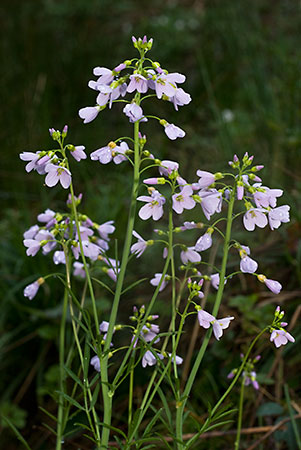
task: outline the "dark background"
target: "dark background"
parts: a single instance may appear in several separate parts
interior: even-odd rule
[[[22,243],[23,231],[36,222],[36,215],[49,207],[55,210],[64,209],[65,193],[60,187],[48,189],[36,173],[26,174],[19,152],[53,148],[47,128],[61,129],[65,124],[69,125],[68,141],[76,145],[85,145],[88,153],[129,132],[128,124],[119,106],[106,110],[92,124],[84,125],[78,116],[79,108],[94,104],[95,93],[86,87],[94,66],[114,67],[123,60],[137,56],[130,39],[132,35],[154,37],[154,44],[150,57],[169,70],[184,73],[188,78],[183,88],[191,94],[193,101],[176,113],[170,104],[155,101],[147,110],[179,125],[188,133],[183,140],[169,141],[156,123],[145,125],[149,147],[159,158],[179,160],[182,175],[190,181],[198,168],[215,172],[227,169],[227,162],[236,152],[240,157],[246,151],[255,156],[255,161],[266,166],[261,175],[268,186],[284,188],[285,193],[280,202],[291,205],[291,222],[272,233],[267,228],[248,237],[263,273],[283,284],[283,292],[276,298],[263,293],[261,286],[246,277],[228,287],[226,313],[237,312],[241,324],[218,348],[215,342],[207,359],[207,368],[196,384],[195,409],[206,407],[206,400],[213,401],[226,386],[225,375],[237,362],[237,356],[229,356],[232,339],[239,334],[238,342],[243,346],[261,325],[266,325],[279,301],[292,319],[297,321],[301,279],[300,176],[301,159],[300,106],[300,8],[297,1],[273,1],[263,0],[163,1],[29,0],[2,0],[0,8],[1,32],[1,187],[1,313],[0,318],[1,412],[15,424],[35,449],[52,448],[51,439],[43,430],[41,422],[48,420],[37,408],[38,403],[55,413],[55,406],[48,393],[57,387],[57,354],[56,339],[60,314],[61,287],[51,282],[31,304],[21,294],[25,285],[52,270],[51,262],[41,256],[27,258]],[[123,165],[106,167],[88,161],[73,165],[76,192],[84,192],[83,209],[100,223],[114,218],[117,226],[116,236],[122,244],[130,184],[130,170]],[[297,403],[298,372],[297,365],[300,361],[297,343],[278,354],[277,367],[273,372],[274,351],[268,343],[262,349],[266,357],[258,370],[263,374],[260,381],[267,392],[261,401],[281,405],[283,418],[289,414],[282,390],[284,382],[289,383],[292,400]],[[3,420],[0,441],[5,448],[19,448],[16,439]],[[292,429],[288,428],[277,437],[279,450],[285,441],[294,449]],[[247,396],[245,427],[251,410],[256,415],[255,396],[250,390]],[[151,276],[147,257],[139,268],[142,275]],[[256,424],[274,423],[275,417],[262,414]],[[110,300],[100,293],[101,307],[109,312]],[[150,224],[139,225],[145,234],[150,231]],[[221,440],[215,439],[210,448],[219,448]],[[136,303],[142,302],[145,295],[141,290]],[[220,378],[211,378],[216,371],[222,374]],[[127,304],[129,309],[133,301],[129,297]],[[292,333],[297,337],[296,326]]]

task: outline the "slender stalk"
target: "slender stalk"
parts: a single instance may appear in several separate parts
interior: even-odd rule
[[[294,414],[292,407],[289,393],[289,389],[287,384],[285,384],[284,387],[285,396],[287,404],[289,411],[290,416],[292,425],[296,440],[296,442],[298,450],[301,450],[301,442],[300,435],[299,433],[297,424],[295,419]]]
[[[128,440],[124,450],[126,450],[130,448],[132,440],[139,426],[142,421],[144,416],[150,405],[161,383],[165,378],[165,376],[170,367],[171,363],[171,358],[170,358],[161,374],[160,378],[156,383],[154,387],[153,386],[154,381],[156,376],[156,370],[153,374],[149,383],[141,404],[141,412],[135,424],[135,426],[131,433],[128,437]],[[174,351],[177,349],[183,329],[186,316],[190,303],[189,299],[180,320],[179,328],[176,339]]]
[[[213,418],[215,413],[226,398],[229,394],[233,388],[240,376],[248,359],[251,352],[257,342],[260,338],[269,328],[270,327],[266,327],[260,332],[252,342],[247,351],[239,369],[236,374],[227,390],[226,391],[219,400],[211,411],[210,417],[208,417],[204,424],[202,428],[188,443],[191,446],[198,438],[202,433],[206,431],[206,427],[210,424],[211,418]]]
[[[129,388],[128,415],[128,427],[129,429],[131,424],[132,418],[133,400],[133,396],[134,376],[134,369],[135,355],[134,352],[132,358],[131,356],[130,365],[130,373],[129,384]]]
[[[245,379],[247,378],[244,376],[243,375],[242,380],[240,392],[239,406],[238,419],[237,428],[237,432],[234,449],[237,450],[239,449],[240,439],[241,432],[242,418],[243,407],[244,393]]]
[[[92,283],[90,275],[89,270],[84,253],[83,248],[80,230],[80,225],[79,223],[74,193],[72,181],[70,185],[70,190],[72,205],[72,210],[77,232],[81,255],[84,266],[87,281],[91,298],[93,311],[94,323],[95,321],[96,335],[99,336],[100,334],[99,329],[98,312],[97,314],[96,302]]]
[[[64,368],[65,354],[65,337],[66,319],[68,303],[68,291],[65,287],[64,293],[62,314],[60,326],[59,343],[59,363],[60,385],[60,390],[58,408],[57,427],[56,450],[60,450],[62,448],[63,434],[64,430],[63,427],[64,419],[63,421],[64,411],[64,399],[63,394],[65,391],[65,372]]]
[[[108,445],[110,431],[109,427],[111,423],[112,409],[112,392],[110,392],[108,384],[108,353],[109,351],[118,310],[126,269],[128,261],[135,219],[136,201],[139,184],[140,149],[139,138],[139,122],[134,122],[134,170],[130,209],[121,263],[120,270],[118,274],[115,293],[110,317],[108,330],[104,348],[104,355],[100,360],[103,399],[104,407],[104,413],[103,422],[108,426],[104,426],[102,430],[102,435],[101,448],[107,449]]]
[[[179,441],[182,441],[183,417],[184,409],[191,390],[197,373],[210,339],[212,332],[212,327],[210,327],[206,334],[196,359],[189,376],[182,395],[182,400],[177,410],[176,419],[176,434]],[[212,313],[213,317],[217,315],[221,302],[224,290],[224,285],[227,263],[233,218],[233,210],[236,192],[235,186],[231,194],[228,207],[227,222],[223,252],[222,266],[221,266],[219,286],[214,305]],[[183,446],[179,442],[178,449],[182,450]]]
[[[86,414],[92,431],[96,440],[99,449],[100,437],[97,415],[94,406],[92,409],[93,419],[94,417],[95,429],[93,426],[89,411],[89,407],[87,399],[87,392],[91,403],[92,398],[92,394],[88,382],[88,380],[84,380],[83,385],[84,389],[83,390],[85,406]],[[74,320],[74,314],[71,296],[68,294],[69,302],[69,306],[72,324],[74,337],[78,351],[79,356],[81,364],[82,370],[84,370],[84,358],[78,336],[78,330],[76,324]],[[70,259],[68,254],[68,250],[64,246],[64,251],[66,263],[66,276],[67,282],[69,289],[71,289],[70,268]]]

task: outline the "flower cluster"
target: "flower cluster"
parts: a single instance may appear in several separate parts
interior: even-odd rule
[[[245,154],[241,163],[235,154],[230,166],[239,171],[239,175],[232,175],[236,182],[236,192],[232,186],[224,186],[218,189],[219,180],[225,176],[222,172],[213,173],[197,170],[198,181],[189,184],[179,173],[179,164],[175,161],[153,159],[158,168],[160,177],[155,177],[144,179],[144,184],[148,186],[148,196],[142,195],[136,199],[145,203],[139,211],[139,216],[143,221],[151,218],[156,221],[162,218],[164,213],[164,208],[167,203],[168,197],[158,190],[159,185],[170,185],[173,191],[171,198],[172,208],[176,214],[180,215],[186,210],[190,210],[200,205],[206,219],[210,220],[213,215],[222,211],[223,206],[228,202],[230,195],[234,194],[241,200],[245,200],[245,205],[249,207],[252,200],[257,204],[262,206],[261,210],[250,208],[244,215],[244,224],[248,224],[254,219],[257,224],[255,216],[261,218],[258,223],[268,223],[267,215],[275,218],[276,211],[290,210],[288,205],[272,209],[276,204],[276,198],[283,194],[280,189],[270,189],[262,187],[255,172],[261,170],[263,166],[251,166],[253,158]],[[238,250],[240,258],[240,272],[256,275],[259,281],[264,283],[273,293],[277,294],[281,291],[282,287],[278,281],[269,279],[264,275],[257,274],[258,264],[250,255],[250,248],[235,241],[234,247]],[[200,263],[202,259],[200,253],[210,248],[213,242],[212,236],[215,230],[215,226],[208,226],[207,231],[197,239],[194,246],[187,247],[181,243],[182,251],[180,255],[183,265]],[[178,232],[204,227],[206,225],[193,222],[184,222],[184,225],[177,229]],[[219,273],[211,275],[212,286],[217,289],[219,285]],[[146,241],[140,239],[136,245],[141,249],[139,256],[147,249]],[[289,218],[288,213],[279,223],[273,222],[272,231],[283,222],[287,222]],[[254,180],[258,182],[251,186],[248,180]],[[239,193],[243,186],[243,193]]]
[[[131,123],[138,122],[145,122],[147,119],[140,104],[140,97],[145,94],[150,95],[149,92],[153,92],[153,95],[160,99],[171,102],[176,110],[181,106],[189,104],[191,100],[190,95],[177,85],[185,82],[186,77],[179,73],[170,73],[165,69],[161,68],[159,63],[147,59],[149,66],[144,66],[142,61],[135,58],[130,60],[126,60],[119,64],[115,68],[111,69],[103,67],[94,67],[93,74],[98,79],[89,81],[88,86],[97,93],[95,106],[84,107],[79,110],[79,116],[83,119],[84,123],[88,123],[94,120],[98,115],[107,105],[111,108],[113,103],[124,97],[128,94],[134,94],[134,98],[131,101],[121,100],[127,103],[123,111]],[[173,124],[169,123],[164,119],[156,118],[163,127],[165,132],[169,139],[173,140],[179,137],[184,137],[185,133],[182,129]],[[147,40],[146,36],[142,39],[133,38],[134,47],[139,51],[140,56],[144,57],[145,53],[151,49],[152,45],[152,39]],[[106,163],[100,159],[101,163]]]
[[[110,235],[116,230],[112,220],[100,225],[93,221],[86,215],[79,214],[79,228],[80,232],[78,233],[72,213],[61,213],[48,209],[37,216],[38,224],[33,225],[28,230],[24,232],[24,238],[23,243],[26,248],[26,254],[29,256],[34,256],[41,250],[44,256],[53,252],[53,261],[55,265],[66,264],[66,255],[64,249],[70,248],[72,252],[74,260],[73,265],[73,275],[85,278],[84,264],[80,260],[80,239],[82,246],[84,256],[90,260],[90,264],[100,261],[105,264],[101,269],[110,276],[115,282],[120,265],[114,259],[107,257],[106,253],[109,248]],[[37,293],[40,285],[44,282],[44,278],[41,278],[25,288],[24,295],[31,300]],[[67,201],[67,205],[72,209],[70,195]],[[82,194],[76,200],[77,205],[81,202]]]
[[[259,390],[259,385],[257,379],[256,380],[257,375],[254,369],[254,365],[261,359],[261,355],[257,355],[253,360],[249,358],[245,364],[244,369],[241,376],[243,377],[244,383],[245,386],[249,386],[251,383],[255,390]],[[228,374],[227,378],[230,379],[234,378],[239,369],[235,368],[236,369],[232,369],[230,373]],[[244,359],[244,355],[242,353],[240,356],[242,361]]]
[[[282,320],[284,316],[284,311],[281,311],[279,306],[278,305],[275,311],[274,320],[270,328],[271,335],[270,337],[270,341],[274,343],[276,347],[277,348],[281,346],[282,345],[286,345],[289,341],[293,343],[295,342],[295,340],[293,336],[283,328],[288,325],[287,322],[283,322]]]
[[[158,360],[162,360],[165,358],[171,358],[173,359],[172,354],[152,348],[152,345],[159,343],[160,339],[158,335],[160,331],[159,326],[151,322],[158,319],[160,315],[149,315],[146,320],[145,324],[141,327],[140,325],[145,315],[145,306],[143,305],[138,309],[135,305],[133,308],[133,314],[129,317],[131,321],[135,323],[135,326],[130,326],[132,335],[131,342],[136,349],[139,343],[143,351],[141,362],[144,369],[147,366],[154,366]],[[102,336],[103,333],[101,344],[104,344],[109,326],[109,322],[104,321],[100,324],[99,329]],[[100,362],[98,356],[96,355],[91,359],[90,363],[96,371],[100,372]],[[177,365],[182,364],[183,360],[182,358],[176,355],[175,360]],[[125,326],[121,325],[114,325],[114,333],[116,330],[120,330]],[[113,356],[113,351],[111,351],[109,356]],[[140,333],[138,332],[138,328],[140,328]]]
[[[262,185],[262,180],[255,174],[264,167],[261,165],[250,167],[253,161],[253,156],[249,156],[246,152],[241,162],[235,154],[233,160],[229,162],[229,165],[240,172],[237,184],[237,199],[244,201],[246,212],[243,217],[243,224],[248,231],[253,231],[256,226],[263,228],[269,223],[271,230],[277,229],[283,223],[289,222],[289,205],[284,205],[277,207],[277,198],[281,197],[284,192],[280,189],[272,189]],[[251,184],[254,180],[256,182]]]
[[[20,159],[27,162],[25,169],[28,173],[33,170],[37,172],[41,175],[46,175],[45,179],[45,183],[48,187],[52,187],[60,183],[64,189],[68,189],[71,183],[71,173],[69,169],[69,165],[67,155],[69,151],[76,161],[80,161],[87,158],[84,146],[75,146],[70,144],[63,147],[64,140],[67,135],[68,128],[66,125],[62,132],[51,129],[49,131],[54,141],[58,142],[60,148],[53,150],[45,151],[29,152],[25,151],[20,154]]]

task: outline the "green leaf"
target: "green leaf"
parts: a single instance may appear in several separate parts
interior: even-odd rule
[[[141,408],[138,408],[135,412],[130,426],[129,428],[128,435],[131,436],[135,429],[140,417],[141,412]]]
[[[121,294],[122,295],[129,291],[131,289],[135,287],[144,281],[145,281],[149,278],[143,278],[133,283],[129,286],[124,289]]]
[[[66,366],[64,364],[64,369],[73,380],[83,389],[84,389],[84,386],[82,382],[77,375]]]
[[[147,435],[152,429],[152,428],[157,421],[162,412],[163,408],[160,408],[155,414],[151,420],[146,427],[144,433],[143,432],[143,437]]]
[[[93,394],[90,406],[89,411],[91,411],[95,404],[97,400],[100,388],[101,383],[98,383],[95,388]]]
[[[76,426],[78,426],[92,432],[91,428],[87,425],[82,423],[76,422],[73,424]]]
[[[52,414],[47,411],[47,410],[40,406],[39,405],[39,409],[42,411],[49,417],[56,422],[57,422],[57,417],[56,417]]]
[[[42,421],[42,425],[47,429],[53,434],[56,436],[57,434],[55,430],[47,424],[43,422]]]
[[[266,402],[259,407],[256,414],[258,417],[269,416],[277,416],[283,413],[283,409],[282,406],[277,403],[273,402]]]
[[[91,279],[103,287],[107,290],[113,295],[114,295],[114,293],[106,284],[99,280],[93,277]]]
[[[56,392],[63,396],[67,401],[79,409],[85,411],[85,408],[78,403],[77,401],[68,395],[61,391],[54,391]]]
[[[90,362],[90,346],[87,338],[85,342],[84,355],[84,362],[83,373],[84,379],[87,379],[88,377],[88,373]]]
[[[15,434],[17,438],[26,448],[26,449],[31,450],[30,447],[22,436],[20,432],[18,430],[8,418],[3,415],[1,415],[2,419],[5,421]]]
[[[170,427],[172,427],[172,416],[168,403],[164,394],[161,388],[159,386],[157,390],[157,391],[159,395],[161,400],[164,407],[164,411],[167,417]]]
[[[127,437],[125,433],[121,430],[117,428],[110,425],[106,424],[102,422],[99,422],[99,425],[103,425],[102,426],[116,432],[117,433],[121,434],[126,441]]]

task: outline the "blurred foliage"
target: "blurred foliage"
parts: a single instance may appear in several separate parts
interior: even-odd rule
[[[245,151],[255,155],[256,162],[267,164],[263,176],[269,186],[285,188],[284,200],[291,205],[291,223],[278,231],[258,230],[255,243],[253,235],[249,235],[253,255],[266,275],[282,282],[285,288],[279,299],[290,317],[294,315],[300,296],[301,272],[301,200],[300,59],[298,55],[300,23],[298,3],[290,0],[244,0],[237,2],[230,0],[162,0],[145,1],[121,0],[117,2],[106,0],[2,0],[0,7],[2,70],[0,84],[2,103],[1,132],[2,152],[0,173],[2,182],[0,193],[2,206],[0,259],[1,263],[1,314],[0,361],[1,413],[20,429],[34,450],[53,448],[53,442],[40,423],[47,421],[38,404],[55,414],[55,404],[48,393],[54,389],[57,371],[57,339],[63,287],[53,280],[41,287],[42,293],[31,303],[21,295],[25,285],[53,269],[45,257],[26,258],[22,242],[22,232],[35,222],[37,214],[49,207],[56,210],[64,208],[65,194],[60,188],[49,189],[42,186],[42,179],[36,173],[26,174],[18,155],[23,150],[34,151],[52,146],[48,131],[49,127],[61,128],[66,122],[69,126],[69,137],[75,145],[84,144],[89,152],[114,139],[127,133],[128,125],[118,106],[104,112],[94,123],[83,126],[77,114],[79,108],[94,104],[94,94],[86,86],[96,65],[112,67],[135,54],[131,44],[131,35],[154,37],[152,56],[170,71],[178,71],[187,75],[186,89],[194,100],[177,114],[169,104],[154,103],[157,113],[184,128],[188,134],[182,142],[169,142],[157,124],[147,123],[148,145],[160,158],[179,160],[182,175],[190,180],[198,168],[215,171],[225,169],[234,152],[241,156]],[[190,406],[202,422],[208,402],[214,403],[227,386],[226,376],[238,361],[238,346],[244,351],[250,338],[270,317],[277,300],[252,278],[243,276],[229,283],[222,312],[239,318],[221,342],[213,342],[206,356],[196,384]],[[89,161],[73,166],[77,192],[84,191],[84,208],[99,223],[114,219],[117,225],[116,237],[120,247],[124,229],[130,184],[130,171],[125,167],[105,168]],[[288,413],[281,389],[284,377],[291,389],[291,399],[298,401],[300,352],[296,351],[301,337],[295,330],[296,344],[282,350],[275,369],[273,365],[276,352],[267,341],[260,343],[259,352],[264,356],[258,367],[260,381],[266,392],[260,407],[252,390],[247,393],[244,427],[256,419],[253,407],[259,407],[257,415],[268,424],[273,423],[271,408],[268,415],[261,413],[269,400]],[[141,285],[124,297],[120,321],[126,321],[133,303],[140,305],[148,300],[148,291]],[[0,447],[8,450],[22,448],[3,420],[0,438]],[[131,261],[128,285],[138,276],[150,275],[147,255],[137,266]],[[210,449],[231,448],[233,438],[229,436],[210,440]],[[278,450],[284,448],[294,434],[289,429],[277,431]],[[126,409],[127,391],[125,386],[119,392],[120,410],[116,422],[121,420]],[[110,311],[110,298],[97,287],[97,297],[102,310]],[[145,371],[138,369],[135,396],[139,400],[145,381]],[[155,308],[165,322],[169,290]],[[137,226],[144,236],[149,236],[150,224]],[[183,355],[191,337],[187,330],[183,340]],[[161,249],[151,249],[153,260],[161,258]],[[208,448],[206,440],[198,443],[197,449]],[[238,402],[238,391],[232,395],[233,405]],[[194,317],[186,322],[193,327]],[[86,439],[82,448],[89,448]]]

